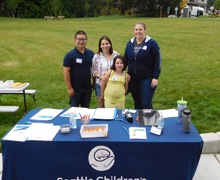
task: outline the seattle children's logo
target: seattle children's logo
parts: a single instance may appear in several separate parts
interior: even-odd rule
[[[114,165],[115,159],[114,152],[113,154],[112,150],[105,146],[95,146],[90,152],[88,158],[89,163],[93,169],[97,170],[98,171],[104,171],[108,170]]]

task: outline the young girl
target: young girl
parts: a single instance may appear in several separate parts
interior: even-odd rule
[[[118,55],[113,59],[113,64],[110,70],[106,72],[105,76],[105,80],[102,81],[101,86],[101,99],[102,99],[106,100],[104,102],[106,108],[112,108],[125,109],[125,95],[128,89],[128,83],[127,79],[129,79],[128,76],[125,71],[126,67],[125,63],[125,59],[122,56]]]

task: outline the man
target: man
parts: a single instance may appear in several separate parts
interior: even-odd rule
[[[73,107],[79,107],[80,104],[82,106],[80,107],[85,107],[89,108],[89,103],[90,105],[92,91],[94,87],[95,83],[94,77],[93,80],[93,87],[91,84],[91,75],[92,59],[94,55],[94,52],[89,49],[85,48],[85,47],[87,43],[87,34],[83,31],[78,31],[75,35],[74,40],[75,44],[75,48],[69,51],[65,56],[63,62],[63,69],[64,79],[68,89],[68,93],[70,98],[70,106]]]

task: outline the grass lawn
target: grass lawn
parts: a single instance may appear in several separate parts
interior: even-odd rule
[[[176,101],[182,98],[188,101],[188,105],[192,110],[192,121],[199,133],[214,132],[220,131],[220,70],[219,44],[220,40],[220,19],[180,18],[141,18],[120,16],[122,17],[109,17],[87,18],[69,19],[61,20],[27,19],[0,18],[0,80],[6,81],[11,79],[20,82],[30,82],[29,89],[36,89],[36,103],[33,105],[33,99],[27,95],[27,104],[28,110],[39,108],[69,108],[67,89],[63,77],[63,69],[62,65],[65,54],[74,47],[74,43],[73,38],[76,31],[83,30],[88,34],[88,40],[87,47],[97,53],[98,49],[98,42],[101,36],[105,35],[109,36],[112,41],[114,50],[123,55],[125,48],[127,42],[134,36],[133,29],[136,22],[143,21],[147,26],[147,34],[157,41],[160,46],[162,55],[162,71],[159,79],[159,83],[153,101],[154,109],[168,109],[177,107]],[[18,121],[27,113],[24,113],[23,97],[16,95],[0,95],[0,105],[17,105],[21,107],[16,114],[16,121]],[[11,114],[7,113],[0,113],[0,138],[13,126],[13,118]],[[126,98],[126,108],[134,108],[133,101],[130,94]],[[97,108],[97,101],[93,91],[91,108]]]

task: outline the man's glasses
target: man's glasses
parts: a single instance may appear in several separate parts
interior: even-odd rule
[[[88,40],[84,38],[83,39],[77,38],[76,41],[80,42],[81,41],[86,42]]]

